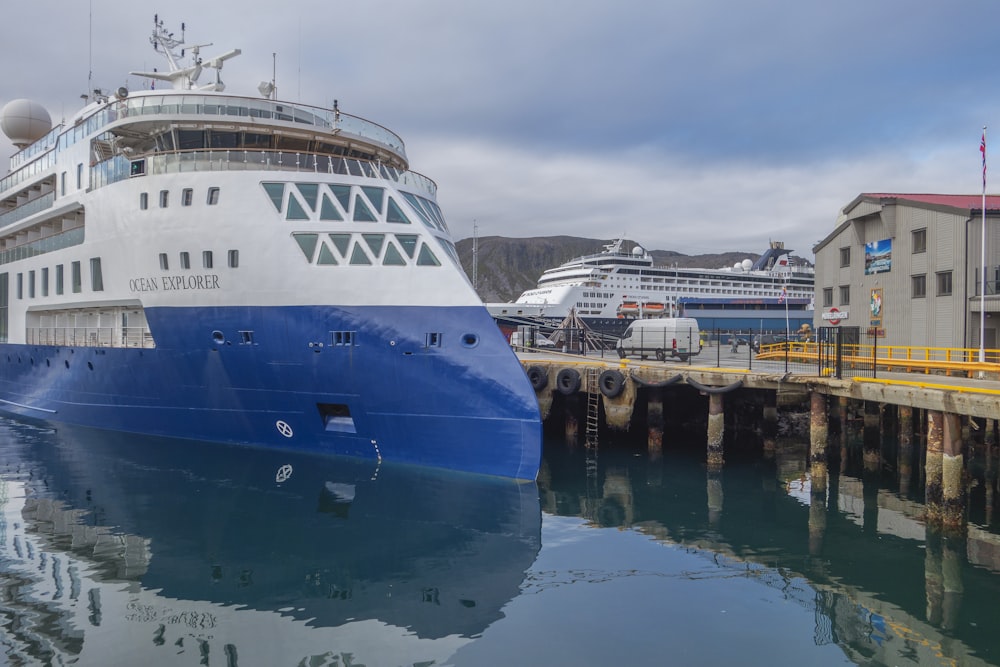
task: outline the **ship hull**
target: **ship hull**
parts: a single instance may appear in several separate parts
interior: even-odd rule
[[[520,365],[482,307],[219,307],[147,308],[146,315],[157,336],[156,348],[89,347],[6,344],[0,363],[0,411],[21,417],[120,431],[405,462],[522,479],[535,479],[541,455],[541,426],[537,401]],[[351,332],[345,344],[336,344],[330,332]],[[412,331],[436,332],[436,340],[416,339]]]

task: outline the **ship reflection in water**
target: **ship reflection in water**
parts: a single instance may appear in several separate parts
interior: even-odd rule
[[[917,470],[875,478],[833,471],[828,494],[811,494],[804,449],[788,449],[771,460],[730,458],[720,475],[705,471],[703,446],[672,443],[660,459],[603,445],[598,452],[549,442],[537,484],[418,468],[73,430],[52,431],[0,420],[0,638],[10,665],[289,665],[318,666],[633,664],[1000,665],[994,606],[1000,597],[1000,545],[991,508],[996,484],[996,452],[971,464],[970,530],[961,537],[942,537],[923,526]]]
[[[515,596],[541,545],[537,487],[532,483],[337,458],[328,458],[72,429],[47,430],[0,420],[0,578],[5,580],[3,644],[10,664],[204,665],[393,665],[440,662],[502,616],[501,607]]]

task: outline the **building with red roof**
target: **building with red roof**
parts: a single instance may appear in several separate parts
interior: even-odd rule
[[[1000,320],[1000,196],[985,196],[985,247],[983,241],[983,195],[864,193],[844,207],[834,230],[813,248],[816,258],[816,295],[815,326],[859,327],[863,331],[874,333],[888,345],[979,348],[981,339],[986,349],[997,349]],[[986,269],[985,294],[982,288],[983,255]]]

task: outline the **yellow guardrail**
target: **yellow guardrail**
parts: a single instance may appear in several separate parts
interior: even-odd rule
[[[979,361],[979,350],[970,348],[921,347],[913,346],[879,346],[848,344],[841,346],[841,363],[845,369],[875,367],[889,371],[920,373],[924,374],[941,373],[948,376],[957,375],[972,377],[986,373],[995,378],[1000,372],[1000,350],[992,349],[984,351],[984,361]],[[803,363],[818,363],[818,343],[793,341],[788,343],[775,343],[762,346],[757,358],[763,360],[782,360],[786,358],[786,346],[788,360]]]

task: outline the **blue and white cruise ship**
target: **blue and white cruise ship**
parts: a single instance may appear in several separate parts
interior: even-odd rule
[[[536,397],[520,365],[463,272],[430,179],[410,170],[402,139],[384,127],[343,112],[274,100],[273,85],[262,84],[259,98],[225,94],[220,70],[239,50],[203,58],[197,46],[181,51],[183,44],[156,19],[150,42],[168,64],[167,70],[131,73],[156,83],[145,91],[94,92],[77,115],[53,128],[44,107],[28,100],[11,100],[2,111],[2,128],[19,149],[0,185],[0,410],[23,417],[131,432],[392,460],[533,480],[540,461],[541,425]]]

